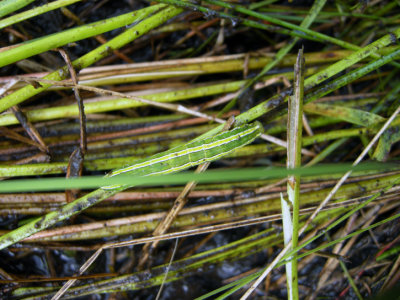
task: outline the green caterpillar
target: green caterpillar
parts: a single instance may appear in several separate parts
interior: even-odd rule
[[[263,127],[258,121],[253,123],[239,126],[231,130],[220,133],[212,137],[197,141],[192,142],[152,156],[138,161],[133,165],[113,171],[106,176],[111,177],[123,174],[141,176],[145,176],[166,174],[175,172],[207,162],[213,161],[241,147],[250,143],[263,133]],[[111,185],[101,188],[105,190],[119,189],[123,185]]]

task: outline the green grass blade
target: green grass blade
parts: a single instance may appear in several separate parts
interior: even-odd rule
[[[28,5],[35,0],[3,0],[1,1],[0,2],[0,18],[13,12],[19,9]]]
[[[29,10],[9,17],[5,19],[0,20],[0,29],[4,28],[6,27],[31,18],[39,15],[56,9],[62,7],[78,2],[83,0],[58,0]]]
[[[371,127],[376,125],[381,122],[385,121],[385,118],[381,117],[378,115],[358,109],[342,106],[328,104],[322,103],[308,103],[304,108],[305,111],[309,113],[319,114],[319,115],[338,118],[345,121],[353,124],[367,127]]]
[[[319,176],[329,174],[342,174],[350,170],[354,172],[359,171],[371,171],[378,170],[383,171],[394,170],[398,170],[398,165],[394,163],[387,163],[367,162],[352,168],[350,164],[326,164],[309,167],[305,167],[287,170],[289,169],[279,167],[267,168],[262,167],[241,169],[235,173],[230,170],[210,170],[202,174],[198,174],[190,172],[182,172],[179,174],[171,174],[148,177],[132,176],[122,176],[108,178],[96,176],[85,176],[77,178],[42,178],[39,183],[34,179],[25,179],[9,180],[0,182],[0,193],[20,192],[31,191],[49,191],[69,189],[85,189],[117,184],[130,184],[134,181],[136,185],[149,186],[172,184],[181,184],[190,181],[197,181],[201,183],[211,183],[215,181],[232,182],[244,180],[256,180],[283,178],[289,175],[308,176]]]

